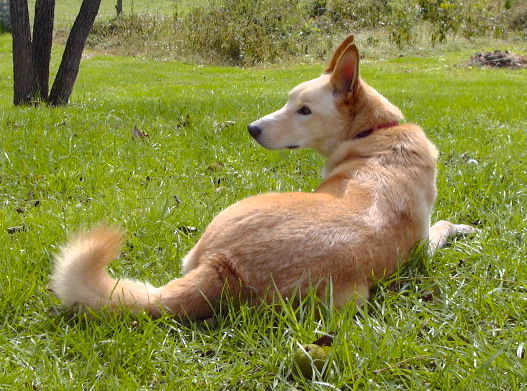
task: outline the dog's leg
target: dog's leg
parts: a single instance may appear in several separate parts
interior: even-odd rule
[[[200,265],[182,278],[174,280],[159,289],[160,299],[160,306],[174,315],[181,317],[189,317],[202,319],[210,317],[213,315],[218,306],[219,302],[224,294],[231,295],[235,298],[241,298],[241,284],[239,278],[228,262],[221,260],[217,260],[214,262],[207,262]]]
[[[475,232],[474,228],[470,226],[461,224],[454,224],[448,221],[442,220],[436,223],[430,228],[429,237],[429,244],[428,251],[429,255],[433,255],[437,249],[439,249],[445,246],[449,237],[457,235],[464,235],[471,234]]]

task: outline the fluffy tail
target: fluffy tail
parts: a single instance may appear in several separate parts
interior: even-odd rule
[[[101,227],[90,232],[80,234],[64,247],[56,257],[50,285],[53,292],[67,305],[82,305],[95,310],[105,307],[112,309],[121,306],[128,307],[135,311],[144,310],[153,315],[158,315],[166,310],[180,316],[203,317],[211,316],[214,310],[214,305],[220,297],[226,280],[230,280],[229,276],[221,275],[224,269],[203,264],[183,278],[174,280],[165,286],[157,288],[147,283],[126,279],[114,280],[107,272],[105,266],[118,256],[123,240],[123,234],[115,228]]]

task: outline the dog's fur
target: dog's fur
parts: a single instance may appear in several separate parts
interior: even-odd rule
[[[331,280],[334,305],[364,300],[375,280],[391,274],[408,258],[416,243],[428,237],[430,253],[444,245],[449,235],[472,232],[471,227],[440,221],[429,230],[430,215],[436,194],[435,181],[437,150],[417,125],[399,123],[403,118],[399,109],[359,78],[359,53],[351,35],[336,50],[324,74],[293,89],[285,106],[248,126],[249,133],[263,146],[270,149],[308,147],[327,157],[323,181],[313,193],[297,192],[259,195],[242,200],[220,213],[210,224],[199,241],[182,262],[185,276],[159,288],[143,283],[125,279],[115,280],[108,275],[104,267],[119,254],[123,236],[117,229],[102,227],[81,235],[65,246],[57,257],[51,281],[52,291],[68,305],[81,304],[93,309],[126,305],[137,311],[143,309],[154,315],[167,311],[176,315],[204,318],[212,315],[224,291],[243,299],[272,300],[273,292],[287,297],[297,290],[304,293],[314,286],[321,295]]]

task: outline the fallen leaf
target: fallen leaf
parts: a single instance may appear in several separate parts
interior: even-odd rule
[[[135,126],[132,132],[132,135],[134,138],[141,139],[149,138],[149,135],[146,133],[142,131],[136,126]]]
[[[332,345],[334,338],[335,333],[334,332],[330,332],[326,334],[325,334],[321,337],[312,343],[319,346],[332,346]]]
[[[181,226],[177,228],[178,231],[183,233],[186,234],[190,234],[195,233],[199,230],[195,227],[191,226]]]
[[[26,230],[25,226],[23,225],[21,226],[19,226],[7,228],[7,233],[10,234],[14,234],[20,232],[25,232]]]
[[[187,113],[184,118],[177,123],[176,122],[176,127],[177,129],[184,128],[188,127],[190,124],[190,115]]]
[[[235,122],[233,121],[223,121],[221,122],[214,122],[213,124],[214,128],[221,131],[234,125],[235,125]]]

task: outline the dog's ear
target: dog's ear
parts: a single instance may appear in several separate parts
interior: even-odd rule
[[[354,36],[355,35],[351,34],[343,40],[343,41],[335,51],[332,57],[332,58],[324,72],[325,73],[332,73],[338,60],[341,56],[342,54],[349,45],[353,43],[354,39]]]
[[[359,81],[359,53],[356,45],[352,43],[345,48],[336,63],[330,78],[332,84],[335,92],[342,96],[345,101],[349,100],[357,90],[357,88]]]

